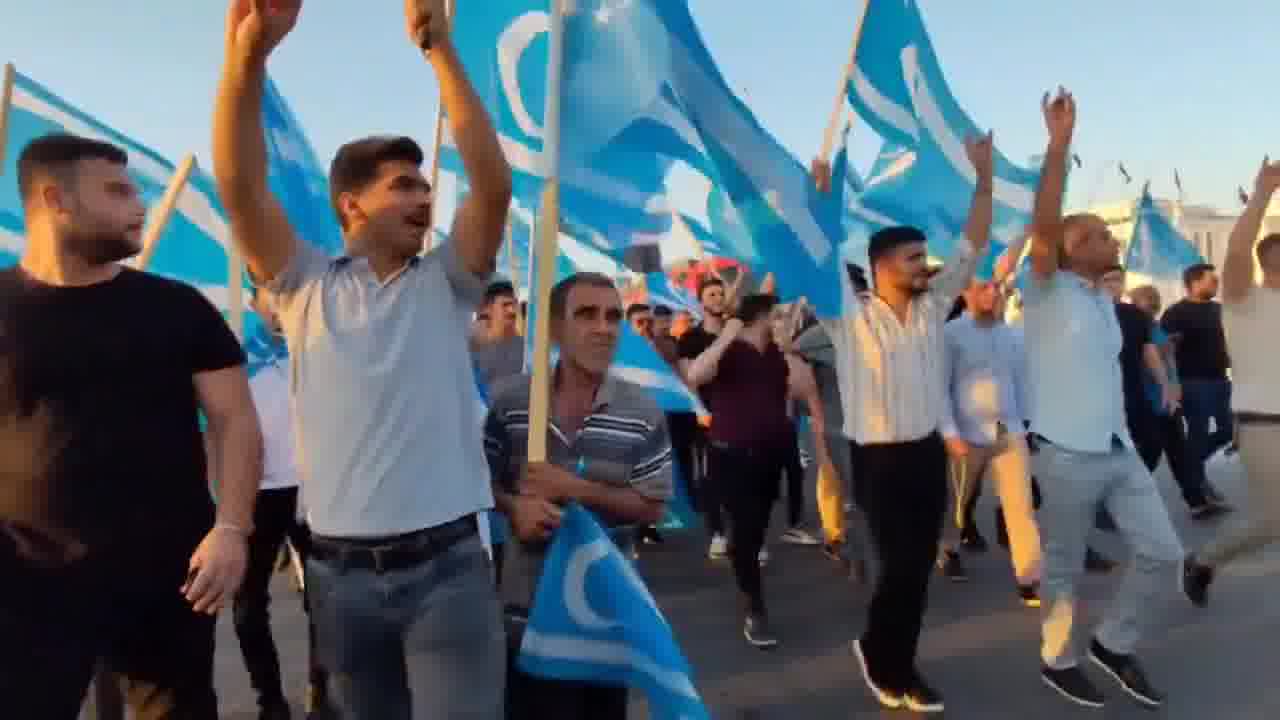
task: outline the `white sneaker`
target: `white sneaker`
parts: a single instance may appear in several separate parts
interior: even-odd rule
[[[726,558],[728,554],[728,542],[725,536],[717,534],[712,536],[708,552],[709,558],[713,560],[720,560]]]
[[[758,561],[760,566],[763,567],[768,564],[770,555],[768,550],[762,548],[758,554]]]
[[[809,546],[814,546],[822,544],[822,541],[804,528],[800,526],[794,526],[783,532],[780,538],[782,542],[796,545]]]

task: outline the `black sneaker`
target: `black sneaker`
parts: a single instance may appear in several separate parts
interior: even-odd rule
[[[1213,568],[1198,563],[1193,555],[1189,554],[1184,560],[1181,578],[1181,588],[1193,605],[1202,608],[1207,606],[1208,598],[1208,590],[1214,579],[1214,572]]]
[[[1102,708],[1105,704],[1105,698],[1102,694],[1078,666],[1059,669],[1042,666],[1041,675],[1044,682],[1063,696],[1072,702],[1085,707],[1096,708]]]
[[[1091,644],[1090,653],[1091,660],[1115,679],[1122,687],[1127,692],[1139,702],[1147,707],[1154,708],[1161,707],[1164,697],[1150,685],[1140,664],[1135,656],[1111,652],[1095,639]]]
[[[938,559],[938,568],[941,573],[950,580],[954,582],[966,582],[970,579],[968,573],[959,554],[953,550],[945,550]]]
[[[976,528],[969,526],[961,532],[960,546],[967,551],[975,553],[985,553],[989,548],[987,541]]]
[[[1017,587],[1017,593],[1020,600],[1025,607],[1032,608],[1037,608],[1041,607],[1041,599],[1038,592],[1038,584],[1023,585],[1019,584]]]
[[[287,701],[281,699],[279,700],[263,703],[258,717],[261,720],[291,720],[291,711]]]
[[[1104,574],[1112,572],[1117,566],[1116,562],[1106,557],[1091,547],[1086,550],[1085,564],[1086,572]]]
[[[882,706],[889,709],[897,709],[903,707],[905,700],[903,694],[885,688],[873,678],[861,645],[860,637],[851,642],[851,651],[857,659],[865,683],[873,695]]]
[[[1229,512],[1230,509],[1211,500],[1206,499],[1205,501],[1199,504],[1189,506],[1189,511],[1193,519],[1198,520],[1208,520]]]
[[[639,531],[640,539],[644,544],[657,545],[663,544],[664,538],[660,532],[656,527],[650,526]]]
[[[944,713],[944,704],[941,694],[929,686],[918,673],[916,673],[911,688],[903,696],[903,703],[906,708],[914,712],[924,714]]]
[[[777,647],[778,641],[772,631],[768,619],[762,614],[754,613],[745,617],[743,633],[746,639],[752,646],[763,649]]]

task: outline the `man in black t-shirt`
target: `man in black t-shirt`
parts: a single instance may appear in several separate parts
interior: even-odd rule
[[[1170,306],[1161,317],[1161,325],[1174,342],[1175,357],[1185,396],[1185,411],[1190,449],[1198,461],[1202,462],[1232,441],[1234,430],[1230,399],[1231,387],[1227,374],[1230,364],[1222,318],[1222,305],[1214,300],[1218,292],[1218,278],[1214,266],[1207,264],[1196,264],[1185,269],[1183,275],[1186,297]],[[1208,426],[1211,418],[1215,426],[1211,433]]]
[[[22,152],[17,167],[27,230],[26,247],[19,266],[0,272],[0,600],[0,699],[6,717],[75,720],[97,660],[122,681],[135,718],[217,719],[213,671],[215,614],[232,599],[244,572],[255,497],[261,474],[262,441],[245,374],[242,350],[215,307],[190,286],[122,267],[118,262],[137,253],[145,211],[126,169],[127,154],[110,144],[57,133],[33,140]],[[221,470],[216,511],[210,496],[199,413],[204,412]]]

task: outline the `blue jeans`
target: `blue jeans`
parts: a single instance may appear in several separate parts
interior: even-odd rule
[[[505,642],[501,613],[487,554],[478,535],[471,535],[414,568],[383,572],[341,569],[315,557],[307,560],[307,587],[320,663],[329,671],[331,698],[341,718],[388,720],[500,720],[503,715],[503,691],[505,676]]]
[[[1231,399],[1231,383],[1226,380],[1184,380],[1182,387],[1184,412],[1187,421],[1188,451],[1194,459],[1203,462],[1221,448],[1232,442],[1234,426],[1230,407]],[[1209,418],[1214,420],[1215,428],[1213,433],[1209,432]]]

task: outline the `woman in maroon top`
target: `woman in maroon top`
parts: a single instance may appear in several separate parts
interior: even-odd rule
[[[786,358],[772,339],[771,314],[778,300],[772,295],[759,294],[744,296],[736,317],[727,321],[717,339],[689,365],[689,382],[700,390],[714,419],[709,432],[709,482],[716,484],[731,521],[733,540],[731,554],[736,582],[743,597],[745,614],[744,635],[750,644],[763,648],[777,645],[767,619],[758,557],[764,543],[772,507],[777,498],[780,477],[789,451],[790,422],[787,411],[788,396],[804,397],[812,411],[821,412],[821,405],[813,388],[793,387]],[[820,462],[829,463],[827,449],[820,444],[817,450]]]

